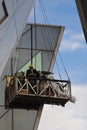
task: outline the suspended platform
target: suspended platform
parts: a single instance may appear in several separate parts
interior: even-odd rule
[[[68,102],[70,100],[71,96],[71,85],[70,81],[62,80],[58,80],[47,78],[30,78],[30,80],[26,79],[22,80],[20,78],[16,77],[7,76],[6,81],[7,83],[5,93],[5,108],[9,108],[22,109],[32,109],[36,110],[38,109],[40,105],[47,104],[51,104],[65,106],[66,102]]]

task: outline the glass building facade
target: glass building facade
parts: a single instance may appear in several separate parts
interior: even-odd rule
[[[26,71],[28,68],[31,61],[32,60],[33,65],[37,70],[46,71],[52,71],[53,69],[54,64],[56,60],[56,55],[57,55],[60,44],[64,29],[64,27],[60,26],[47,25],[33,24],[27,24],[22,34],[18,44],[14,50],[11,54],[11,57],[6,65],[6,68],[3,74],[4,76],[4,77],[0,79],[0,129],[3,130],[25,130],[23,129],[29,130],[33,130],[34,128],[34,124],[36,117],[37,112],[36,110],[18,109],[5,109],[5,93],[6,81],[5,76],[9,75],[13,75],[17,72],[20,71],[24,71],[26,74]]]

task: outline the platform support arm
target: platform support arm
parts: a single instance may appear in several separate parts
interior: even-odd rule
[[[38,128],[41,116],[43,108],[44,105],[40,105],[37,111],[36,119],[35,120],[33,130],[38,130]]]

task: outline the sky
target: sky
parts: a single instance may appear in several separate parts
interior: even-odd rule
[[[47,16],[50,24],[56,25],[60,25],[65,26],[65,30],[64,33],[59,50],[60,53],[63,60],[64,65],[70,78],[72,86],[72,96],[73,94],[76,98],[77,99],[75,104],[68,102],[65,107],[49,105],[45,105],[43,111],[41,118],[41,119],[38,130],[82,130],[86,130],[87,128],[87,101],[86,97],[87,93],[87,60],[86,62],[87,56],[87,45],[84,37],[82,28],[79,17],[75,2],[75,0],[44,0],[43,3],[45,6]],[[38,15],[37,21],[40,21],[38,22],[43,23],[43,20],[41,16],[39,7],[38,5],[37,12],[37,17]],[[55,64],[54,71],[54,75],[57,77],[58,74],[56,70],[56,66]],[[62,71],[61,74],[63,77],[64,79],[65,77],[65,72]],[[57,60],[59,61],[59,56],[57,56]]]

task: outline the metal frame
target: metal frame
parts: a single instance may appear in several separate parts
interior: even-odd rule
[[[13,105],[12,107],[14,108],[14,102],[16,98],[16,101],[18,97],[21,97],[22,99],[26,97],[27,97],[26,100],[28,100],[28,101],[31,105],[31,107],[33,103],[34,105],[34,102],[37,102],[36,105],[45,104],[43,103],[50,104],[65,105],[65,103],[69,100],[71,99],[71,85],[70,81],[63,80],[47,79],[49,78],[45,79],[37,78],[30,79],[30,81],[28,79],[25,79],[25,82],[23,83],[19,80],[20,79],[16,77],[12,79],[11,80],[9,83],[9,88],[7,85],[5,93],[6,96],[5,97],[5,104],[6,108],[10,106],[11,105]],[[31,82],[33,79],[36,83],[33,85],[32,86]],[[63,104],[62,100],[65,101]],[[55,89],[55,85],[57,86]]]

